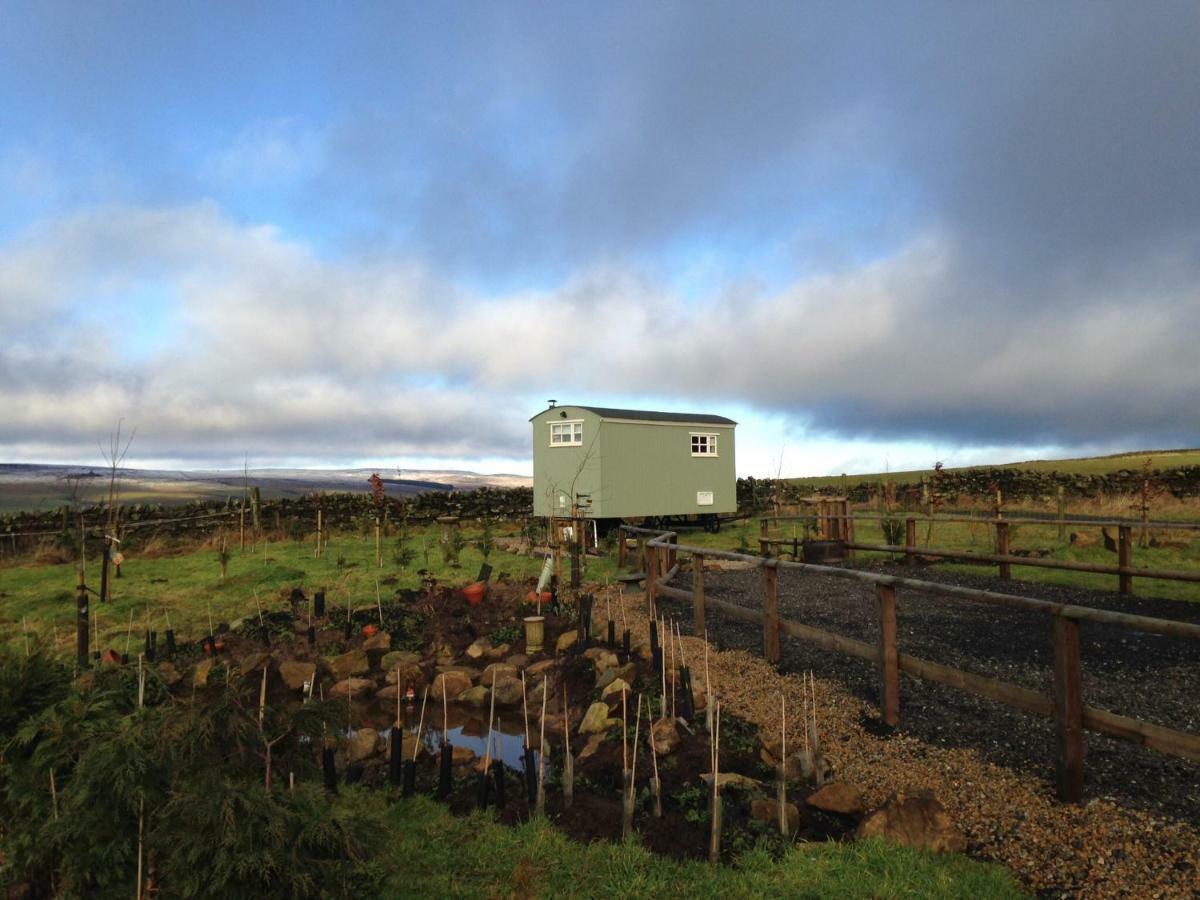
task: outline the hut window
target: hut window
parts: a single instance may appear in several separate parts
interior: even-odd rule
[[[582,446],[583,421],[577,421],[555,422],[550,424],[550,443],[551,447],[560,446]]]
[[[714,457],[718,456],[717,434],[690,433],[691,447],[691,455],[695,457]]]

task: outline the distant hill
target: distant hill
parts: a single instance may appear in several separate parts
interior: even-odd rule
[[[173,470],[119,469],[120,494],[122,502],[170,504],[241,496],[246,483],[258,487],[264,499],[283,497],[294,498],[317,491],[336,492],[368,491],[367,478],[378,471],[390,496],[404,496],[432,490],[470,490],[484,486],[497,487],[531,486],[532,478],[507,474],[490,475],[456,470],[404,470],[365,469],[251,469],[247,474],[240,470]],[[0,512],[52,509],[70,501],[73,489],[84,503],[97,502],[107,494],[109,473],[101,467],[28,464],[0,464]]]
[[[1053,460],[1034,460],[992,465],[982,465],[948,468],[944,471],[964,472],[974,470],[1007,469],[1025,471],[1068,473],[1074,475],[1100,475],[1125,470],[1140,470],[1148,458],[1152,469],[1164,469],[1200,465],[1200,449],[1178,449],[1139,451],[1103,456]],[[882,481],[890,477],[896,485],[919,482],[922,478],[931,478],[935,471],[930,468],[886,473],[848,473],[844,476],[791,477],[787,480],[797,485],[811,488],[834,487],[842,485],[844,479],[849,484]]]

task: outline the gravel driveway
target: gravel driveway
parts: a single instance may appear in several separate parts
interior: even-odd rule
[[[898,598],[899,651],[1050,694],[1053,658],[1051,617],[901,589]],[[1181,730],[1200,733],[1200,643],[1085,622],[1081,624],[1084,703]],[[1053,723],[950,688],[903,675],[901,689],[901,730],[930,744],[974,749],[993,762],[1052,782],[1055,745]],[[1200,765],[1090,732],[1085,733],[1086,797],[1108,797],[1120,803],[1200,825]],[[879,631],[873,586],[846,579],[781,570],[777,587],[781,617],[866,641],[877,642]],[[949,572],[933,566],[915,571],[886,563],[872,563],[858,568],[1078,605],[1200,623],[1200,605],[1177,601],[1137,598]],[[875,705],[878,701],[877,672],[868,663],[783,635],[781,672],[811,670]],[[761,604],[760,574],[755,571],[706,572],[706,591],[710,596],[757,609]],[[741,648],[762,654],[761,629],[710,612],[709,637],[722,648]],[[691,611],[677,601],[663,600],[663,610],[673,610],[685,631],[691,626]]]

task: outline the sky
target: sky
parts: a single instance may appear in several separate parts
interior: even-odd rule
[[[97,462],[117,422],[137,429],[128,464],[180,467],[299,465],[466,469],[529,474],[532,417],[547,401],[723,414],[737,420],[737,470],[744,475],[853,473],[1200,445],[1200,6],[1192,2],[948,2],[320,3],[0,2],[0,462]]]

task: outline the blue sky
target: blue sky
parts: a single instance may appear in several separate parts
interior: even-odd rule
[[[822,474],[1200,444],[1194,338],[1200,323],[1200,55],[1200,14],[1192,3],[1000,3],[312,4],[0,3],[0,460],[91,462],[118,418],[139,428],[130,461],[185,466],[301,464],[528,471],[528,419],[546,400],[717,412],[738,419],[741,474]]]

